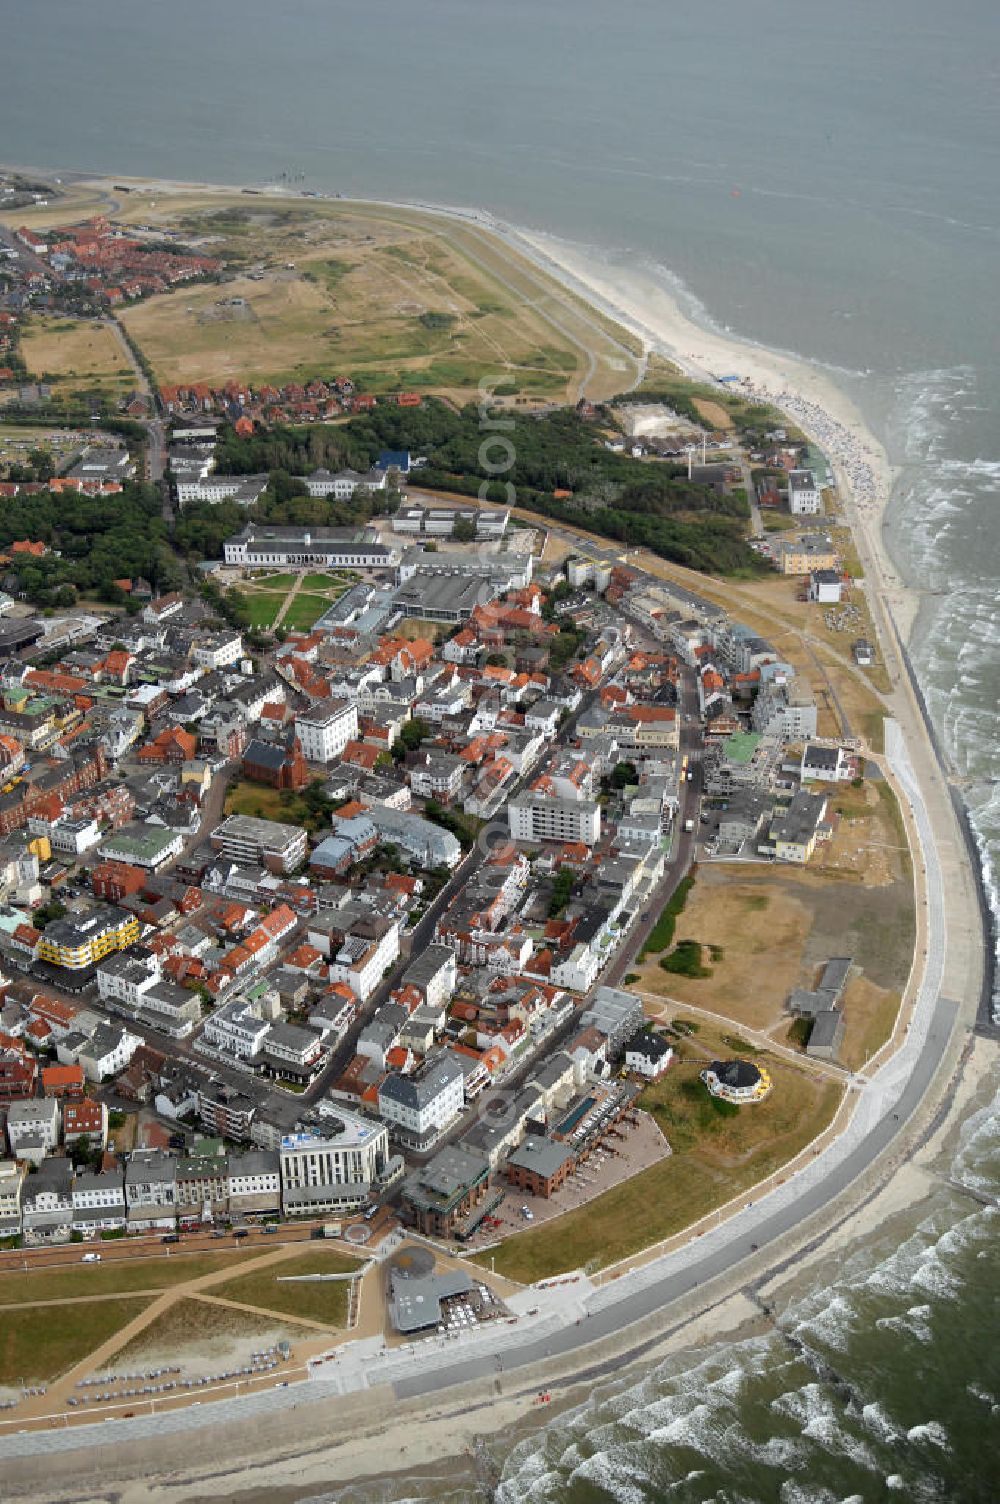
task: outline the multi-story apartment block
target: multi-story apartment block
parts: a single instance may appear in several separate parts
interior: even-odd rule
[[[281,1190],[280,1159],[277,1151],[253,1150],[237,1154],[230,1154],[228,1162],[228,1190],[230,1214],[233,1218],[277,1214],[281,1208]]]
[[[247,865],[260,863],[273,873],[286,874],[297,869],[306,858],[307,836],[304,827],[242,815],[231,815],[213,831],[210,839],[212,847],[234,861]]]
[[[395,1138],[407,1146],[421,1151],[432,1147],[460,1114],[464,1105],[464,1074],[457,1060],[450,1054],[442,1053],[423,1066],[417,1073],[407,1076],[391,1073],[380,1085],[378,1095],[380,1112]]]
[[[125,1194],[128,1226],[133,1229],[170,1228],[175,1224],[177,1198],[176,1175],[176,1162],[173,1156],[161,1150],[135,1150],[128,1158],[125,1176]]]
[[[111,952],[124,950],[138,942],[140,930],[137,918],[123,910],[107,905],[98,905],[83,914],[56,920],[48,924],[39,941],[37,952],[39,959],[68,970],[82,970],[95,965]]]
[[[5,1237],[19,1234],[21,1230],[21,1207],[22,1185],[27,1170],[14,1159],[0,1160],[0,1236]]]
[[[514,840],[525,842],[545,841],[564,842],[579,842],[592,847],[599,841],[601,830],[601,809],[598,803],[585,800],[571,800],[541,797],[536,794],[529,794],[510,801],[507,806],[510,831]]]
[[[339,757],[349,742],[358,736],[358,706],[341,699],[323,699],[316,702],[297,716],[295,725],[303,755],[310,762],[327,764]]]
[[[121,1168],[112,1168],[96,1173],[77,1173],[72,1188],[73,1224],[74,1231],[90,1234],[124,1227],[126,1223],[126,1208],[124,1184],[124,1173]]]

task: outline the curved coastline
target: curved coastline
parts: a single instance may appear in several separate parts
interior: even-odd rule
[[[112,1433],[125,1478],[146,1478],[136,1498],[190,1499],[203,1496],[206,1477],[225,1478],[230,1498],[259,1488],[269,1468],[250,1468],[245,1425],[252,1419],[261,1450],[281,1453],[279,1418],[293,1408],[308,1413],[312,1439],[325,1425],[379,1422],[383,1439],[369,1439],[367,1465],[359,1456],[356,1477],[385,1472],[386,1430],[427,1420],[440,1428],[437,1456],[451,1455],[461,1443],[455,1415],[469,1414],[477,1430],[497,1429],[529,1410],[538,1385],[559,1375],[566,1394],[614,1366],[638,1361],[664,1340],[693,1340],[689,1319],[711,1312],[714,1335],[727,1328],[724,1309],[742,1286],[776,1280],[796,1248],[816,1249],[899,1171],[886,1161],[908,1135],[908,1159],[945,1111],[957,1084],[970,1032],[991,986],[988,912],[975,849],[959,795],[948,783],[940,748],[905,647],[917,607],[883,548],[880,519],[893,481],[889,461],[853,406],[821,372],[795,358],[697,328],[662,289],[644,305],[641,277],[592,267],[560,243],[505,227],[482,212],[408,203],[397,207],[453,217],[505,242],[698,378],[719,376],[719,357],[755,391],[781,407],[829,453],[829,439],[808,422],[803,402],[853,438],[870,465],[874,488],[859,495],[845,455],[830,454],[869,584],[869,597],[887,664],[895,657],[893,723],[887,734],[887,756],[907,805],[924,918],[924,955],[915,958],[916,1000],[905,1043],[859,1086],[849,1126],[808,1166],[698,1240],[586,1293],[582,1316],[571,1302],[517,1328],[499,1382],[493,1348],[434,1366],[427,1353],[371,1365],[371,1387],[359,1364],[357,1382],[314,1380],[287,1390],[155,1417],[160,1438],[213,1430],[206,1446],[191,1446],[190,1464],[200,1450],[218,1459],[214,1472],[202,1464],[188,1482],[153,1455],[149,1419],[106,1423],[60,1432],[17,1432],[0,1438],[9,1483],[36,1499],[85,1497],[53,1482],[66,1463],[79,1481],[97,1469],[105,1479],[117,1472],[106,1447]],[[730,1325],[747,1319],[747,1302],[737,1300],[729,1312]],[[160,1468],[176,1477],[153,1490],[149,1485]],[[287,1469],[273,1475],[277,1489],[288,1482]]]

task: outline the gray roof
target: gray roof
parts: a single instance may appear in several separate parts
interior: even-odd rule
[[[469,1293],[473,1288],[473,1280],[463,1270],[449,1269],[440,1274],[433,1274],[423,1278],[402,1277],[394,1271],[391,1277],[392,1295],[391,1309],[394,1326],[402,1333],[413,1332],[438,1325],[441,1318],[441,1301]]]
[[[431,1060],[417,1075],[405,1076],[392,1073],[383,1081],[379,1089],[379,1096],[415,1110],[420,1110],[437,1097],[449,1084],[458,1079],[464,1079],[464,1074],[457,1060],[449,1053],[444,1053]]]
[[[546,1179],[552,1178],[568,1161],[572,1161],[574,1157],[573,1151],[568,1145],[537,1134],[528,1134],[519,1146],[508,1156],[508,1164],[518,1168],[524,1168]]]

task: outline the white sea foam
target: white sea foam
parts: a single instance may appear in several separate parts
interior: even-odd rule
[[[942,1449],[948,1449],[949,1445],[947,1432],[944,1426],[935,1420],[924,1424],[916,1425],[909,1429],[907,1433],[907,1440],[911,1442],[927,1441]]]

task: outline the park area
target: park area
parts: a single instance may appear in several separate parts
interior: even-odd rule
[[[246,606],[251,627],[255,630],[270,630],[279,626],[295,631],[308,630],[345,592],[351,584],[351,577],[333,572],[298,574],[259,571],[236,587]]]
[[[136,379],[118,334],[108,322],[34,315],[25,323],[19,346],[28,372],[33,379],[51,384],[57,397],[95,393],[110,399],[121,398],[135,389]]]
[[[191,246],[223,259],[236,278],[156,296],[123,311],[121,319],[150,362],[160,385],[199,381],[219,386],[231,378],[278,385],[346,374],[362,390],[376,394],[404,390],[433,393],[464,403],[476,394],[483,371],[504,373],[503,394],[523,400],[577,401],[583,386],[597,400],[630,385],[640,370],[634,340],[520,256],[474,227],[388,207],[296,203],[259,197],[255,202],[209,194],[159,198],[156,207],[132,200],[127,211],[180,231]]]
[[[352,1256],[328,1247],[303,1249],[301,1243],[270,1245],[187,1254],[176,1250],[149,1257],[106,1257],[102,1264],[69,1263],[42,1269],[6,1272],[0,1285],[0,1390],[9,1393],[25,1384],[57,1384],[73,1371],[65,1393],[80,1395],[79,1379],[91,1371],[103,1375],[123,1374],[136,1364],[179,1367],[187,1375],[218,1374],[221,1364],[244,1363],[253,1351],[282,1342],[328,1343],[348,1326],[353,1278],[363,1272],[363,1264]],[[59,1403],[52,1391],[46,1399]]]
[[[577,1268],[600,1269],[680,1232],[787,1164],[830,1124],[843,1094],[841,1083],[812,1071],[808,1065],[757,1050],[736,1033],[680,1014],[676,1032],[669,1037],[677,1056],[661,1080],[645,1089],[638,1104],[653,1116],[671,1148],[669,1157],[565,1215],[521,1233],[476,1256],[477,1262],[523,1284]],[[738,1108],[711,1097],[698,1075],[709,1061],[738,1054],[766,1067],[775,1084],[771,1095],[763,1101]]]

